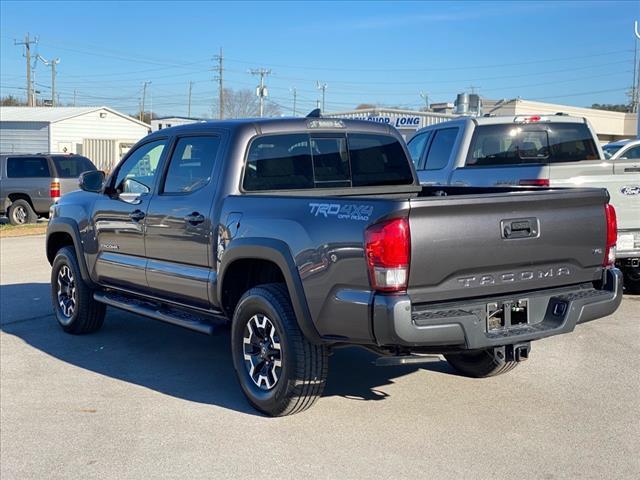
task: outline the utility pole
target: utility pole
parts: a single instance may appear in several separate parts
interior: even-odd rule
[[[22,45],[25,47],[25,51],[24,55],[26,59],[26,71],[27,93],[27,106],[34,106],[33,97],[33,87],[31,79],[31,45],[34,45],[38,43],[38,38],[31,39],[28,33],[23,42],[18,42],[14,39],[14,45]]]
[[[293,88],[292,86],[291,91],[293,95],[293,116],[295,117],[297,112],[296,109],[297,94],[297,90],[294,86]]]
[[[326,90],[328,85],[325,83],[321,84],[318,80],[317,83],[317,89],[322,91],[322,108],[321,110],[323,114],[325,111],[325,98]]]
[[[73,106],[76,107],[76,97],[77,93],[75,88],[73,92]]]
[[[190,119],[191,115],[191,109],[192,91],[193,81],[189,81],[188,96],[188,113],[187,115]]]
[[[141,105],[140,120],[141,121],[143,121],[144,115],[146,96],[147,86],[153,82],[149,81],[144,81],[143,84],[143,92]]]
[[[38,54],[36,58],[42,62],[46,66],[51,67],[51,106],[54,107],[56,106],[56,65],[60,62],[60,58],[53,59],[48,61]]]
[[[631,112],[636,114],[637,110],[639,92],[637,87],[638,81],[638,63],[637,59],[638,49],[638,38],[634,36],[634,59],[633,78],[633,82],[631,92]]]
[[[217,74],[213,79],[218,81],[219,99],[219,118],[221,121],[224,117],[224,99],[223,76],[223,51],[221,46],[220,48],[219,55],[214,55],[214,60],[218,63],[216,68]]]
[[[265,77],[271,74],[271,69],[260,68],[258,69],[252,69],[248,72],[252,74],[260,77],[260,81],[259,85],[256,90],[256,94],[259,98],[259,116],[263,118],[264,112],[264,98],[268,95],[268,91],[264,83]]]
[[[425,111],[429,111],[429,97],[427,92],[422,92],[421,90],[420,95],[420,96],[425,102]]]

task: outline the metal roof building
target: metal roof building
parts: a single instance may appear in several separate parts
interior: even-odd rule
[[[52,152],[81,154],[91,159],[99,169],[111,170],[134,143],[149,133],[150,126],[134,118],[107,107],[0,107],[0,153],[29,153]]]
[[[437,123],[453,119],[458,117],[458,115],[440,113],[384,108],[371,108],[323,114],[323,116],[334,118],[341,118],[366,120],[390,125],[396,128],[406,140],[410,139],[418,129]]]

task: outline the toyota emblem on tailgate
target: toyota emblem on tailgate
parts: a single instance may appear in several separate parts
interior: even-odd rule
[[[634,185],[632,186],[625,186],[621,187],[620,192],[624,195],[633,196],[640,195],[640,186]]]

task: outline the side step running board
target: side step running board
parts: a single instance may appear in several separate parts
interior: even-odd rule
[[[206,319],[206,317],[197,315],[184,310],[180,310],[176,308],[169,308],[160,304],[142,300],[113,292],[94,292],[94,299],[99,302],[119,309],[175,325],[209,335],[213,334],[216,326]]]

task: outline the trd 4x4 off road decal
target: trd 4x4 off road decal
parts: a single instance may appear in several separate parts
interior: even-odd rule
[[[321,216],[325,218],[329,218],[329,216],[334,216],[339,219],[343,219],[361,221],[368,221],[373,213],[373,206],[369,205],[348,204],[324,203],[309,203],[310,213],[316,217]]]

